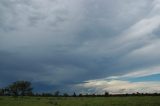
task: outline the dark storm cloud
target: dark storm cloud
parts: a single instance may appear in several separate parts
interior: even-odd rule
[[[67,85],[79,83],[87,80],[112,76],[122,74],[140,69],[146,67],[154,66],[159,64],[158,58],[158,54],[151,52],[159,46],[159,40],[158,36],[159,32],[159,16],[158,12],[159,8],[159,4],[158,0],[151,1],[149,0],[135,0],[137,1],[125,0],[120,1],[116,0],[86,0],[67,0],[69,1],[61,0],[1,0],[0,3],[0,73],[0,80],[5,82],[13,80],[18,80],[22,79],[29,80],[40,83],[62,85],[66,86]],[[149,57],[155,55],[153,58],[144,59],[144,52]]]

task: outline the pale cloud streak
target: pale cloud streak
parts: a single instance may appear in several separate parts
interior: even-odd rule
[[[108,77],[105,79],[115,79],[128,78],[136,78],[149,76],[154,75],[160,74],[160,66],[153,66],[155,67],[146,68],[139,70],[135,70],[131,72],[124,74],[125,75],[113,76]]]
[[[83,89],[87,89],[86,92],[82,92],[85,93],[87,93],[87,91],[92,91],[89,93],[104,94],[104,92],[109,92],[111,94],[126,94],[126,93],[130,94],[139,92],[140,93],[159,93],[160,91],[160,82],[148,82],[150,81],[144,82],[134,82],[119,80],[89,80],[84,83],[76,85],[76,87]]]

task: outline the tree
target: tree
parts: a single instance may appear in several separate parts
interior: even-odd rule
[[[60,93],[61,92],[57,91],[54,93],[54,96],[58,97]]]
[[[79,96],[80,97],[82,97],[84,95],[80,93]]]
[[[11,95],[10,92],[9,87],[5,87],[7,88],[1,88],[0,91],[0,95],[3,96],[10,96]]]
[[[16,96],[24,96],[29,95],[33,92],[32,91],[31,83],[27,81],[17,81],[13,83],[14,84],[9,85],[9,90],[11,95]]]
[[[42,96],[45,97],[50,97],[54,95],[50,93],[49,93],[42,93]]]
[[[6,87],[2,90],[4,90],[4,95],[10,96],[11,94],[9,88],[10,87]]]
[[[5,94],[5,92],[3,88],[1,89],[0,90],[0,96],[4,96]]]
[[[18,94],[18,87],[16,83],[11,84],[13,85],[9,85],[9,89],[10,95],[14,96],[18,96],[19,92]]]
[[[27,81],[19,81],[17,82],[20,94],[22,96],[28,95],[32,93],[32,90],[31,83]]]
[[[105,94],[105,96],[109,96],[109,92],[105,92],[104,96]]]
[[[76,97],[77,96],[75,92],[74,91],[73,97]]]
[[[69,95],[66,93],[63,94],[64,97],[68,97]]]

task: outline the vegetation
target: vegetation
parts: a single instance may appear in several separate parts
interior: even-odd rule
[[[158,93],[149,94],[147,93],[141,93],[137,92],[132,94],[120,94],[114,95],[108,93],[110,92],[104,92],[106,93],[99,95],[101,94],[93,94],[95,93],[91,94],[76,94],[74,91],[73,94],[70,94],[66,93],[60,94],[60,91],[56,91],[55,93],[33,93],[32,89],[33,90],[31,83],[32,82],[26,81],[17,81],[15,82],[14,82],[6,87],[0,89],[0,96],[12,96],[16,97],[21,96],[35,96],[50,97],[103,97],[118,96],[160,96],[160,94]]]
[[[29,97],[25,96],[25,97],[22,98],[22,97],[15,98],[11,97],[0,97],[0,106],[160,106],[160,96],[140,96],[122,97]]]
[[[160,106],[160,100],[159,102],[160,96],[160,94],[155,93],[153,94],[146,94],[138,93],[130,94],[112,95],[107,92],[106,91],[103,95],[91,94],[77,94],[75,91],[73,94],[63,93],[63,94],[58,91],[52,94],[53,93],[44,93],[38,94],[33,93],[31,83],[27,81],[17,81],[4,88],[0,89],[0,106]]]

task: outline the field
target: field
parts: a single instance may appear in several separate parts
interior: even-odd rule
[[[9,97],[0,97],[0,106],[160,106],[160,96],[135,96],[131,97],[22,97],[17,98]]]

